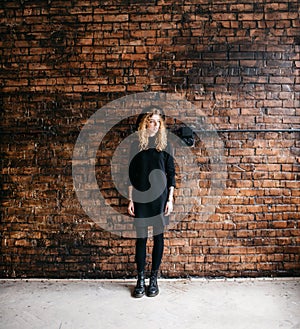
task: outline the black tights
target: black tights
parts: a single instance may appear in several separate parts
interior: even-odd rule
[[[159,270],[163,254],[164,244],[164,232],[153,236],[154,241],[152,253],[152,266],[151,271],[155,271]],[[136,256],[135,258],[138,272],[143,272],[146,264],[146,254],[147,238],[147,234],[142,236],[146,236],[146,237],[136,239]]]

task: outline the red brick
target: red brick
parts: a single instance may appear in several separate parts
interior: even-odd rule
[[[74,193],[72,178],[72,151],[79,132],[89,117],[104,105],[127,94],[148,91],[166,92],[186,98],[202,111],[215,130],[230,130],[217,134],[224,144],[224,162],[227,171],[225,179],[220,173],[214,173],[207,147],[201,140],[191,149],[199,167],[199,178],[191,181],[188,187],[181,189],[181,184],[193,168],[188,166],[185,173],[179,173],[176,194],[176,210],[182,212],[189,207],[189,195],[198,195],[200,202],[177,226],[166,232],[166,245],[162,269],[166,276],[226,276],[299,275],[299,246],[300,242],[299,187],[298,133],[238,132],[239,129],[295,129],[299,123],[299,47],[296,40],[299,23],[296,0],[266,3],[256,8],[252,2],[234,0],[229,4],[219,2],[212,6],[204,2],[200,5],[205,9],[209,7],[210,15],[198,13],[199,8],[195,1],[179,5],[173,13],[166,13],[171,1],[160,1],[152,5],[130,6],[124,5],[102,6],[86,1],[56,1],[49,7],[45,8],[37,1],[21,10],[19,1],[11,0],[2,7],[9,13],[2,20],[1,60],[2,112],[1,119],[3,131],[1,135],[3,185],[2,248],[0,271],[2,277],[124,277],[135,273],[134,248],[135,239],[115,237],[91,221],[83,211]],[[114,188],[110,180],[110,165],[114,147],[132,127],[126,125],[110,136],[97,164],[99,171],[103,173],[103,181],[99,182],[109,203],[125,213],[127,202]],[[215,200],[212,178],[223,179],[227,186],[217,191]],[[184,159],[187,149],[176,151],[176,157]],[[149,247],[147,251],[150,257],[153,239],[149,239]],[[183,116],[179,106],[174,113]],[[91,196],[92,191],[86,191],[87,199]],[[120,220],[117,214],[111,221]]]

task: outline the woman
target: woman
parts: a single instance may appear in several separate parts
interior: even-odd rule
[[[131,184],[129,187],[129,198],[128,213],[133,216],[137,235],[136,244],[136,260],[138,275],[137,283],[133,293],[134,297],[138,298],[145,295],[145,277],[146,249],[148,234],[148,227],[152,225],[154,241],[152,255],[152,263],[149,287],[146,294],[150,297],[154,297],[160,292],[157,283],[157,277],[163,254],[164,242],[164,226],[170,222],[168,217],[173,210],[173,196],[175,185],[175,169],[171,146],[167,142],[167,133],[161,110],[155,107],[150,109],[143,116],[138,126],[137,139],[132,145],[130,156],[129,176]]]

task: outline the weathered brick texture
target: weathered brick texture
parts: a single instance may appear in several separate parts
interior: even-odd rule
[[[135,1],[4,0],[0,2],[1,110],[1,159],[2,177],[1,200],[1,234],[0,277],[78,277],[82,278],[121,277],[134,275],[134,239],[116,237],[94,224],[83,211],[75,195],[72,178],[72,154],[77,137],[86,120],[98,109],[111,101],[133,93],[148,91],[161,91],[181,95],[202,110],[216,129],[225,146],[225,154],[228,173],[225,190],[216,209],[209,218],[204,220],[200,210],[196,210],[167,233],[162,273],[166,276],[287,276],[300,274],[300,144],[299,140],[300,118],[299,96],[300,92],[300,16],[298,0],[238,0],[186,1],[179,3],[173,0]],[[200,185],[191,186],[187,195],[200,186],[202,202],[209,202],[205,195],[209,187],[210,169],[207,156],[198,141],[192,150],[199,158]],[[104,180],[102,186],[110,203],[124,212],[127,202]],[[103,173],[108,174],[111,151],[102,152],[98,166]],[[185,209],[185,198],[178,189],[176,200],[179,209]],[[112,144],[123,136],[113,135]]]

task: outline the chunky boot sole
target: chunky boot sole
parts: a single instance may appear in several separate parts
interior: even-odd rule
[[[151,284],[153,285],[150,284],[147,291],[147,296],[150,297],[154,297],[158,295],[159,293],[159,289],[157,283],[155,285]]]
[[[135,298],[139,298],[143,297],[146,293],[146,287],[145,285],[143,286],[136,286],[133,292],[133,295],[131,295]]]
[[[145,291],[144,293],[137,293],[133,292],[133,297],[136,298],[141,298],[145,295]]]
[[[152,293],[148,292],[147,295],[149,297],[154,297],[158,295],[159,294],[159,290],[155,291],[157,292],[150,292]]]

